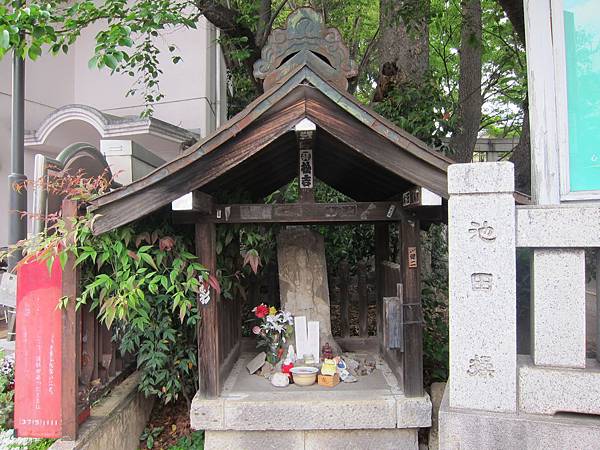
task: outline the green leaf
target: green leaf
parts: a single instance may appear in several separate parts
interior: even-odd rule
[[[93,56],[88,62],[88,67],[91,69],[97,68],[98,60],[98,56]]]
[[[65,267],[68,259],[68,255],[66,251],[62,251],[59,255],[59,260],[61,268],[64,270]]]
[[[10,44],[10,35],[8,31],[9,30],[3,29],[1,34],[0,35],[0,48],[7,49],[9,48]]]
[[[146,253],[138,252],[138,256],[148,264],[156,270],[158,270],[158,268],[155,263],[151,255],[150,255]]]
[[[114,70],[117,68],[118,62],[116,58],[112,55],[111,54],[108,54],[104,55],[103,60],[104,64],[111,69]]]
[[[30,59],[35,61],[41,54],[41,49],[39,46],[35,45],[31,45],[28,51],[28,56]]]

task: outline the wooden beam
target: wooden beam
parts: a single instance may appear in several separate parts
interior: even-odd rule
[[[256,121],[256,126],[252,131],[246,130],[222,143],[217,142],[200,157],[196,154],[187,153],[184,158],[180,158],[143,178],[101,199],[96,200],[90,210],[99,215],[94,223],[93,232],[98,235],[128,223],[142,216],[153,212],[176,199],[194,190],[202,187],[255,155],[289,130],[291,124],[301,119],[304,114],[304,99],[298,99],[294,104],[278,113]]]
[[[418,220],[404,220],[401,224],[402,252],[402,279],[404,288],[403,303],[404,331],[404,351],[403,372],[404,392],[407,397],[423,396],[423,318],[421,302],[420,257],[420,225]]]
[[[210,301],[205,305],[199,305],[201,319],[198,325],[198,344],[200,393],[207,398],[213,398],[218,396],[221,388],[220,371],[220,340],[219,336],[220,313],[219,296],[214,289],[210,288]],[[215,224],[211,223],[196,223],[195,235],[196,253],[200,261],[212,274],[216,274],[216,233]]]
[[[371,222],[390,222],[397,221],[406,216],[399,202],[355,202],[351,203],[301,203],[279,204],[247,204],[215,205],[210,215],[203,214],[193,211],[173,211],[173,221],[177,223],[313,223],[348,223]]]

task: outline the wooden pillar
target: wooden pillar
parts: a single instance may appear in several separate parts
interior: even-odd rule
[[[401,222],[402,253],[402,276],[404,289],[403,302],[404,330],[404,348],[403,369],[404,391],[407,397],[423,396],[423,319],[421,301],[420,268],[420,225],[418,219],[408,219]]]
[[[383,350],[383,273],[382,262],[389,260],[390,251],[389,246],[389,225],[386,223],[377,223],[375,226],[375,264],[376,286],[376,305],[377,327],[377,334],[380,345],[380,349]]]
[[[62,332],[61,343],[62,357],[61,380],[61,434],[64,439],[71,440],[77,440],[78,421],[77,401],[78,397],[78,383],[80,367],[79,360],[79,353],[81,341],[80,330],[80,314],[76,309],[76,300],[79,288],[79,270],[74,267],[74,257],[70,255],[62,273],[62,294],[69,299],[66,306],[62,311]],[[62,204],[62,213],[69,227],[69,218],[77,216],[77,203],[66,199]]]
[[[218,396],[220,392],[220,371],[221,357],[219,326],[221,309],[219,296],[214,289],[210,287],[210,301],[205,305],[199,305],[201,319],[198,325],[198,338],[199,342],[198,351],[199,381],[201,394],[207,398],[213,398]],[[212,275],[216,275],[216,229],[214,223],[197,223],[195,227],[195,238],[196,252],[200,263],[204,265]],[[197,197],[203,201],[194,202],[195,209],[208,214],[212,207],[212,200],[198,193]]]

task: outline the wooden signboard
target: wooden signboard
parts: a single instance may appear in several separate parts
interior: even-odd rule
[[[17,293],[17,331],[15,373],[15,403],[14,424],[18,437],[37,437],[56,438],[61,437],[61,332],[62,328],[61,313],[57,306],[62,293],[62,271],[57,259],[50,273],[45,262],[31,262],[21,267],[18,272]]]

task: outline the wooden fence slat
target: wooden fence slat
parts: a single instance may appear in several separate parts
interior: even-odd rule
[[[93,328],[94,342],[94,350],[92,362],[93,365],[92,380],[95,380],[99,378],[99,357],[101,348],[100,339],[100,326],[101,326],[97,320],[95,320]]]
[[[89,383],[92,379],[94,371],[94,362],[96,346],[95,337],[95,329],[96,319],[94,313],[89,309],[89,305],[83,305],[82,308],[82,353],[81,360],[82,364],[81,371],[81,378],[84,383]]]
[[[112,352],[111,331],[104,325],[100,325],[100,331],[101,351],[99,356],[100,360],[101,372],[101,378],[103,384],[108,381],[110,377],[110,368],[112,360]]]
[[[362,337],[368,337],[368,302],[367,279],[367,269],[364,261],[360,261],[357,266],[358,276],[358,284],[357,289],[358,293],[359,323],[359,335]]]
[[[382,265],[384,261],[388,260],[390,252],[389,245],[389,225],[385,223],[379,223],[375,225],[375,259],[376,287],[377,333],[381,351],[383,348],[383,331],[382,327],[383,315],[383,302],[382,304],[384,278]]]
[[[339,265],[338,272],[340,298],[341,318],[341,331],[342,337],[350,337],[350,332],[349,303],[350,303],[349,294],[349,265],[346,260],[342,260]]]

